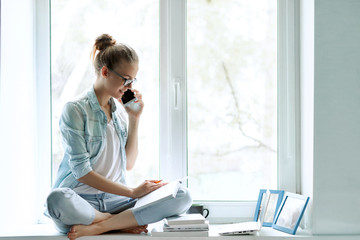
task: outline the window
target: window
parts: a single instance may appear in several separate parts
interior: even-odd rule
[[[103,33],[109,33],[119,42],[128,44],[138,52],[140,58],[138,80],[135,87],[143,93],[146,106],[143,113],[139,133],[140,145],[138,161],[133,170],[128,173],[127,179],[130,186],[136,186],[146,179],[157,179],[159,175],[159,66],[159,4],[158,0],[145,1],[111,0],[100,1],[96,0],[81,1],[61,0],[53,0],[51,7],[51,39],[52,75],[52,103],[53,175],[53,181],[63,156],[59,126],[59,119],[63,107],[65,103],[88,89],[94,82],[96,78],[90,58],[91,49],[97,36]]]
[[[189,186],[197,200],[247,201],[257,199],[259,189],[264,188],[277,189],[277,183],[277,32],[277,1],[258,0],[254,1],[240,0],[225,1],[217,0],[187,0],[187,96],[188,132],[188,160]]]
[[[89,56],[95,38],[102,33],[110,33],[120,42],[127,43],[136,49],[141,60],[136,88],[142,91],[146,105],[142,119],[140,131],[140,154],[135,168],[128,175],[130,186],[135,186],[145,179],[157,178],[172,179],[190,176],[188,184],[196,200],[213,206],[212,215],[222,215],[224,205],[245,209],[242,213],[245,218],[253,214],[251,201],[256,201],[259,188],[278,188],[296,191],[296,167],[297,95],[295,91],[296,77],[296,20],[296,6],[293,1],[258,0],[254,1],[185,0],[181,1],[163,0],[140,1],[90,0],[86,1],[52,0],[51,4],[52,120],[52,169],[54,178],[63,154],[58,126],[59,117],[64,103],[89,87],[95,79]]]

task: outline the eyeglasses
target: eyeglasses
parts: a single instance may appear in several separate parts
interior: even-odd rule
[[[115,71],[109,68],[107,68],[118,76],[122,78],[124,80],[124,84],[122,85],[127,86],[131,84],[135,84],[137,80],[136,78],[132,79],[127,79]]]

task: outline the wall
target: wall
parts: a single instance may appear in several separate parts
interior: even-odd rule
[[[35,99],[34,68],[34,36],[33,32],[34,26],[33,1],[23,0],[16,1],[8,0],[1,0],[1,61],[0,116],[0,160],[1,166],[0,170],[1,178],[0,184],[1,194],[0,204],[1,208],[0,229],[7,229],[11,227],[18,227],[23,224],[29,224],[34,222],[34,209],[28,206],[34,206],[35,198],[35,180],[36,178],[34,170],[35,146],[35,128],[36,124],[34,106]]]
[[[313,189],[314,193],[313,200],[313,234],[360,234],[360,186],[360,176],[359,172],[360,166],[360,56],[360,0],[315,0],[314,48],[314,162]]]

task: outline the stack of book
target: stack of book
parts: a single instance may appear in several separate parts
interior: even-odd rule
[[[200,214],[182,214],[184,215],[170,217],[165,219],[165,222],[163,226],[156,228],[152,229],[152,236],[159,236],[168,237],[172,236],[191,237],[205,236],[209,236],[209,222]]]

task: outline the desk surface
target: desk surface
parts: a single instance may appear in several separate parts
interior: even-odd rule
[[[191,237],[191,239],[203,239],[201,240],[209,239],[213,240],[222,239],[227,239],[264,240],[275,239],[288,240],[300,237],[304,237],[307,240],[359,240],[360,236],[329,236],[313,236],[307,232],[299,229],[296,235],[287,234],[268,227],[263,227],[262,230],[254,235],[230,236],[219,236],[217,231],[222,225],[210,225],[210,237]],[[55,229],[52,224],[40,224],[14,230],[10,230],[0,233],[0,240],[37,240],[41,239],[58,240],[63,240],[68,239],[65,235],[58,233]],[[103,234],[99,236],[83,237],[80,239],[85,240],[89,239],[104,240],[126,240],[144,240],[144,238],[149,238],[152,240],[163,240],[167,239],[178,240],[184,240],[190,237],[152,237],[148,234],[139,234],[141,235],[119,233],[115,232],[111,233]],[[149,225],[149,230],[150,230],[156,225]]]

